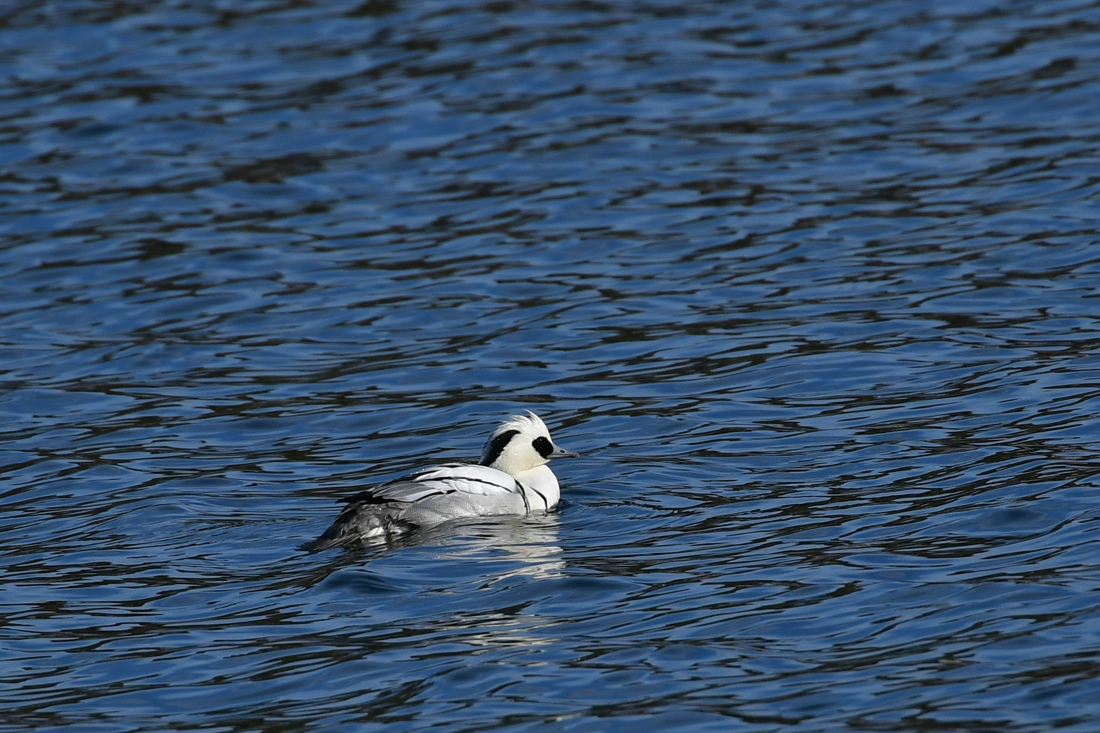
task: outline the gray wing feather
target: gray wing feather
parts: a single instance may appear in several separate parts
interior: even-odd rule
[[[439,509],[429,509],[432,498],[456,493],[471,497],[514,497],[517,493],[527,501],[517,481],[508,474],[486,466],[463,464],[443,464],[378,485],[347,498],[347,505],[326,532],[316,540],[302,546],[304,550],[315,551],[343,545],[362,537],[388,535],[405,531],[417,523],[408,513],[411,507],[422,507],[426,516]]]
[[[444,464],[387,482],[357,495],[363,498],[367,495],[377,500],[411,503],[436,495],[456,492],[487,496],[519,493],[519,487],[515,479],[501,471],[484,466],[461,464]]]

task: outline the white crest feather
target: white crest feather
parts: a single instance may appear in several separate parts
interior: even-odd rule
[[[526,435],[539,434],[549,436],[549,431],[543,420],[532,411],[528,410],[526,415],[513,415],[505,422],[500,425],[493,433],[490,440],[510,430],[514,430]]]

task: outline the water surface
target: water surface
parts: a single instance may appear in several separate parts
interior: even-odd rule
[[[1093,2],[473,3],[73,3],[17,3],[0,13],[0,368],[0,729],[122,732],[177,730],[516,730],[865,731],[1091,731],[1100,715],[1100,476],[1100,255],[1097,224],[1099,7]],[[460,522],[387,545],[310,555],[296,549],[329,525],[340,497],[428,462],[475,457],[497,421],[530,407],[583,459],[556,464],[566,500],[553,516]]]

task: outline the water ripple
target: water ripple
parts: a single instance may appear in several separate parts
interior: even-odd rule
[[[0,419],[0,694],[5,730],[319,729],[523,729],[548,723],[564,730],[1092,730],[1097,714],[1097,383],[1096,68],[1100,14],[1089,2],[675,4],[399,2],[95,4],[14,3],[0,19],[6,88],[0,94]],[[551,516],[457,523],[383,547],[307,556],[295,549],[331,521],[338,497],[431,460],[471,459],[502,414],[536,408],[581,460],[562,467],[563,510]]]

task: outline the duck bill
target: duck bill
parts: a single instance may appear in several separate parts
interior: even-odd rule
[[[548,458],[550,459],[563,458],[570,458],[579,457],[579,454],[575,452],[565,450],[555,445],[552,452]]]

